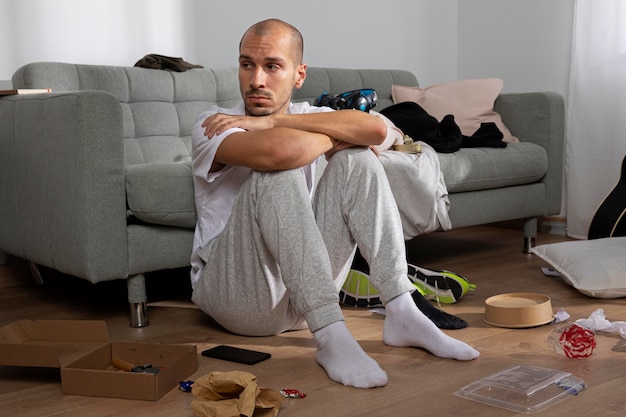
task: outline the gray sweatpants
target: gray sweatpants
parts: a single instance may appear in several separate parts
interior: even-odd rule
[[[241,189],[225,229],[200,255],[205,262],[200,280],[194,288],[192,299],[199,307],[225,328],[234,333],[253,336],[273,335],[299,326],[304,318],[311,332],[344,318],[339,305],[338,292],[347,276],[357,245],[370,266],[370,281],[380,292],[384,302],[413,289],[406,277],[407,269],[401,220],[382,165],[371,150],[363,148],[351,148],[336,153],[330,160],[317,186],[312,205],[302,170],[266,172],[253,171]]]

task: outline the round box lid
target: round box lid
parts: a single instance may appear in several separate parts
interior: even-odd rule
[[[486,323],[494,326],[510,328],[523,328],[534,327],[550,323],[554,320],[550,297],[542,294],[530,293],[508,293],[490,297],[485,300],[485,314],[483,319]]]

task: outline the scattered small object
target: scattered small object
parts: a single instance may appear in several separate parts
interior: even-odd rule
[[[179,386],[179,390],[186,392],[191,392],[192,388],[192,383],[193,385],[194,381],[188,380],[186,381],[180,381]]]
[[[564,323],[553,330],[553,331],[548,337],[551,343],[557,352],[562,354],[569,358],[587,358],[591,356],[596,346],[596,342],[594,332],[586,328],[574,323]]]
[[[266,352],[262,352],[225,345],[221,345],[202,351],[202,356],[224,360],[251,365],[258,363],[267,359],[271,358],[271,354]]]
[[[392,146],[395,151],[401,151],[409,153],[418,154],[422,152],[422,148],[421,143],[413,140],[410,136],[405,134],[403,137],[403,144],[395,144]]]
[[[156,374],[160,373],[160,368],[155,368],[151,365],[153,364],[136,365],[126,361],[119,359],[113,359],[112,364],[116,369],[128,372],[143,373],[149,373]]]
[[[575,323],[590,330],[595,333],[600,332],[615,333],[619,333],[622,338],[626,339],[626,321],[612,321],[607,320],[603,309],[601,308],[596,310],[586,319],[579,319],[575,321]]]
[[[294,389],[285,388],[280,390],[280,394],[281,394],[287,398],[304,398],[308,395],[295,389]]]
[[[560,277],[561,276],[559,272],[553,268],[547,267],[542,267],[541,269],[543,274],[547,276],[558,277]]]
[[[569,313],[563,308],[562,308],[555,314],[555,318],[554,323],[560,323],[565,321],[569,319],[570,317]]]
[[[586,385],[582,381],[577,378],[570,376],[563,378],[557,382],[557,386],[567,392],[573,395],[577,395],[585,389],[586,389]]]

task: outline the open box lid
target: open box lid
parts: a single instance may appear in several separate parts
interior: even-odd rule
[[[0,365],[11,366],[24,366],[60,368],[109,342],[107,327],[105,321],[77,320],[20,320],[0,328]]]
[[[514,366],[480,379],[454,392],[455,396],[510,410],[529,414],[541,411],[573,396],[577,395],[586,388],[584,381],[567,372],[554,369],[522,364]]]

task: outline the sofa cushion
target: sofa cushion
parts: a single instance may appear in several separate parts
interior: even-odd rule
[[[463,135],[472,136],[480,127],[481,123],[493,122],[503,134],[503,141],[510,143],[519,142],[518,138],[513,136],[502,120],[499,114],[493,110],[495,101],[503,88],[503,80],[493,78],[491,79],[481,79],[463,80],[435,85],[422,89],[418,87],[411,87],[396,85],[392,85],[392,96],[395,103],[410,101],[418,104],[430,115],[441,121],[447,114],[452,114]]]
[[[489,189],[532,183],[538,181],[546,174],[548,165],[547,154],[544,148],[529,142],[515,143],[503,148],[464,148],[454,153],[446,154],[438,154],[441,169],[449,193]],[[189,228],[195,228],[196,218],[193,183],[190,161],[181,163],[156,163],[132,165],[126,167],[126,190],[129,215],[148,223]]]
[[[542,147],[530,142],[523,142],[519,143],[511,143],[505,148],[463,148],[456,152],[445,154],[438,154],[443,175],[449,193],[490,189],[532,183],[538,181],[547,173],[548,165],[548,158],[546,150]]]
[[[132,165],[126,167],[126,191],[129,214],[140,220],[148,223],[189,228],[194,228],[196,223],[196,215],[194,199],[194,190],[190,161],[180,163],[156,163]]]

